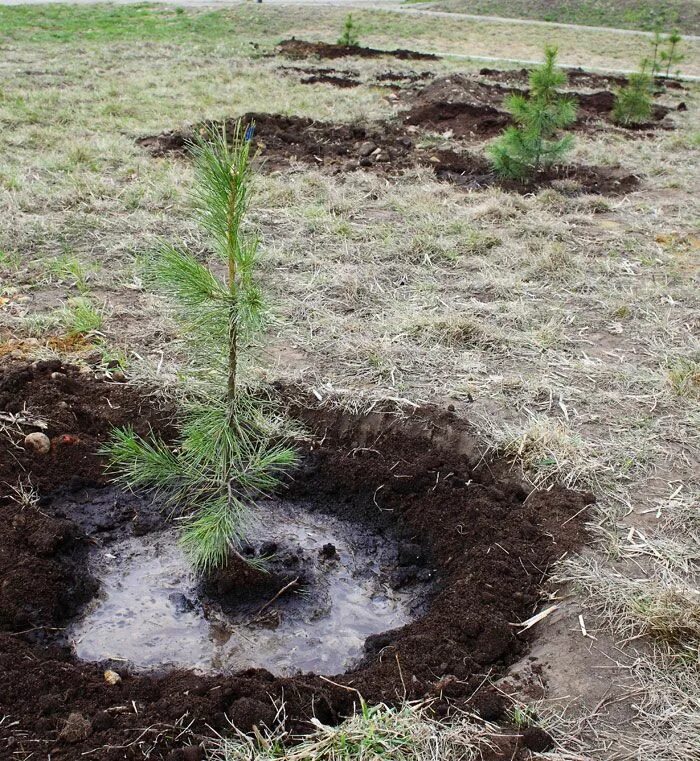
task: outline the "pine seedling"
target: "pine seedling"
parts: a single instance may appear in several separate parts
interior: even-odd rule
[[[515,125],[507,128],[501,136],[488,149],[494,169],[498,174],[511,179],[524,180],[537,174],[542,168],[558,161],[573,147],[573,136],[566,134],[559,138],[554,136],[576,120],[576,107],[573,101],[558,94],[557,88],[567,83],[567,75],[555,66],[557,49],[547,47],[545,51],[545,63],[531,72],[529,97],[514,93],[506,99],[506,108],[512,115]]]
[[[646,64],[644,61],[640,72],[629,75],[628,84],[617,93],[612,113],[613,119],[621,125],[642,124],[648,122],[652,113],[652,102],[653,82],[652,78],[646,71]]]
[[[652,57],[650,65],[651,67],[651,73],[652,77],[656,76],[660,71],[659,55],[660,49],[664,41],[660,28],[658,26],[654,29],[654,33],[650,43],[652,47]]]
[[[196,569],[204,573],[225,565],[231,554],[243,558],[237,550],[244,538],[254,503],[277,487],[283,474],[297,462],[295,450],[281,442],[280,422],[271,403],[252,394],[250,388],[239,380],[240,366],[264,321],[265,312],[261,292],[255,281],[254,272],[258,256],[258,238],[245,232],[242,226],[250,201],[250,153],[253,124],[244,129],[238,121],[229,140],[226,134],[210,133],[191,147],[197,167],[193,203],[201,227],[209,236],[214,253],[224,265],[226,276],[221,278],[189,252],[168,244],[161,247],[148,266],[149,279],[174,300],[193,363],[185,375],[191,389],[184,401],[178,439],[172,448],[159,439],[149,441],[138,436],[130,429],[116,430],[106,451],[117,480],[127,487],[150,489],[183,520],[182,545]]]
[[[676,30],[667,37],[666,42],[669,48],[661,51],[659,57],[662,64],[666,64],[664,74],[667,79],[670,75],[671,67],[679,63],[684,60],[684,55],[678,52],[678,46],[682,39],[681,35]]]
[[[353,19],[352,14],[348,14],[345,19],[341,35],[337,40],[337,44],[347,47],[355,47],[359,46],[359,37],[358,28]]]

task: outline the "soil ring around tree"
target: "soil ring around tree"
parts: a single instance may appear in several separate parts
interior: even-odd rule
[[[464,151],[423,148],[417,145],[420,135],[418,128],[379,122],[365,124],[338,124],[315,121],[309,118],[260,113],[247,113],[240,118],[245,122],[255,121],[254,141],[261,153],[263,171],[287,170],[297,162],[341,173],[362,169],[389,176],[398,176],[405,170],[418,167],[430,168],[439,180],[452,183],[468,191],[497,186],[516,193],[533,193],[539,188],[553,187],[568,195],[585,193],[609,195],[617,195],[629,192],[639,185],[639,178],[617,167],[602,167],[579,165],[550,168],[524,183],[505,180],[496,176],[485,157]],[[167,131],[158,135],[139,138],[136,142],[156,157],[172,154],[186,155],[189,145],[196,136],[206,135],[208,131],[225,129],[231,135],[237,119],[231,119],[224,122],[206,122],[181,131]],[[488,123],[495,117],[490,109],[486,118]],[[478,115],[473,117],[473,124],[481,124]]]
[[[142,497],[125,495],[118,499],[105,484],[104,462],[97,451],[114,425],[134,424],[138,432],[172,436],[173,409],[134,384],[115,382],[55,361],[30,364],[14,361],[0,367],[0,411],[11,420],[0,436],[1,485],[0,584],[0,712],[11,717],[11,725],[0,727],[0,756],[32,753],[70,760],[92,752],[103,760],[138,758],[147,746],[153,758],[182,761],[185,746],[195,746],[212,731],[227,732],[231,721],[243,731],[275,721],[275,703],[285,702],[288,729],[308,732],[313,717],[332,725],[351,713],[360,693],[369,704],[432,697],[435,715],[446,716],[452,706],[467,707],[487,720],[508,724],[505,700],[486,685],[527,652],[530,634],[517,626],[537,611],[549,566],[585,541],[583,522],[592,495],[556,488],[543,492],[528,492],[503,462],[483,459],[473,429],[450,410],[426,407],[401,415],[393,408],[358,416],[314,403],[297,389],[277,389],[291,414],[316,436],[298,444],[304,461],[287,486],[284,498],[382,532],[391,532],[405,548],[395,568],[408,576],[429,568],[436,580],[420,616],[403,626],[368,638],[363,659],[344,674],[280,676],[258,667],[231,674],[199,674],[181,667],[158,673],[135,672],[123,664],[80,662],[69,647],[60,644],[60,632],[99,591],[84,559],[105,532],[152,532],[163,522]],[[498,758],[527,758],[533,741],[542,747],[543,735],[508,727],[499,740]],[[23,447],[24,435],[39,429],[53,442],[49,453],[41,455]],[[39,501],[22,500],[14,488],[20,483],[38,489]],[[105,666],[111,666],[122,678],[105,680]]]

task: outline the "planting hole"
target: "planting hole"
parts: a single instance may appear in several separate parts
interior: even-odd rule
[[[79,659],[93,661],[122,660],[141,670],[169,667],[191,668],[206,673],[226,673],[259,666],[281,676],[310,671],[329,675],[344,672],[361,660],[366,637],[404,625],[416,616],[419,597],[415,585],[392,590],[389,568],[396,565],[398,546],[383,535],[323,513],[310,511],[297,503],[271,502],[263,504],[250,531],[249,554],[272,555],[267,573],[254,596],[239,578],[234,592],[226,591],[226,580],[202,585],[194,575],[172,528],[130,538],[103,547],[92,555],[93,574],[101,581],[101,594],[69,632]],[[276,593],[289,585],[288,590],[274,600]],[[235,583],[236,570],[230,570]]]

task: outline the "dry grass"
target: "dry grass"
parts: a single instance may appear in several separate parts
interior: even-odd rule
[[[371,707],[363,704],[358,711],[339,726],[331,727],[316,721],[313,734],[297,738],[292,748],[287,745],[291,739],[283,727],[283,708],[278,714],[278,725],[263,732],[258,731],[254,737],[234,732],[234,737],[213,742],[209,758],[213,761],[273,761],[278,758],[287,761],[410,761],[417,759],[424,761],[477,761],[491,746],[490,736],[499,731],[497,727],[470,714],[457,712],[449,722],[439,722],[430,716],[429,705],[406,703],[396,709],[381,704]]]

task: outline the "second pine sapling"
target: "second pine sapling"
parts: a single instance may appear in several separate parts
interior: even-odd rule
[[[508,178],[524,180],[535,175],[544,167],[552,164],[561,159],[573,146],[573,138],[569,133],[557,138],[557,133],[573,123],[576,118],[576,105],[570,98],[562,97],[556,90],[567,82],[567,75],[555,66],[556,48],[545,48],[545,63],[530,73],[530,91],[528,95],[512,94],[506,100],[506,108],[511,114],[516,125],[507,128],[504,132],[489,148],[492,165],[499,174]]]
[[[353,19],[352,14],[348,14],[345,19],[341,35],[337,40],[337,44],[347,47],[357,47],[359,44],[359,37],[358,28]]]
[[[646,62],[643,62],[641,71],[629,75],[627,84],[617,93],[612,112],[613,119],[622,125],[643,124],[650,120],[652,113],[653,80],[646,70]]]
[[[664,74],[666,78],[670,77],[671,67],[683,61],[685,56],[678,52],[678,46],[682,39],[678,31],[674,31],[667,37],[666,41],[668,48],[660,52],[660,61],[665,64],[665,69]]]

